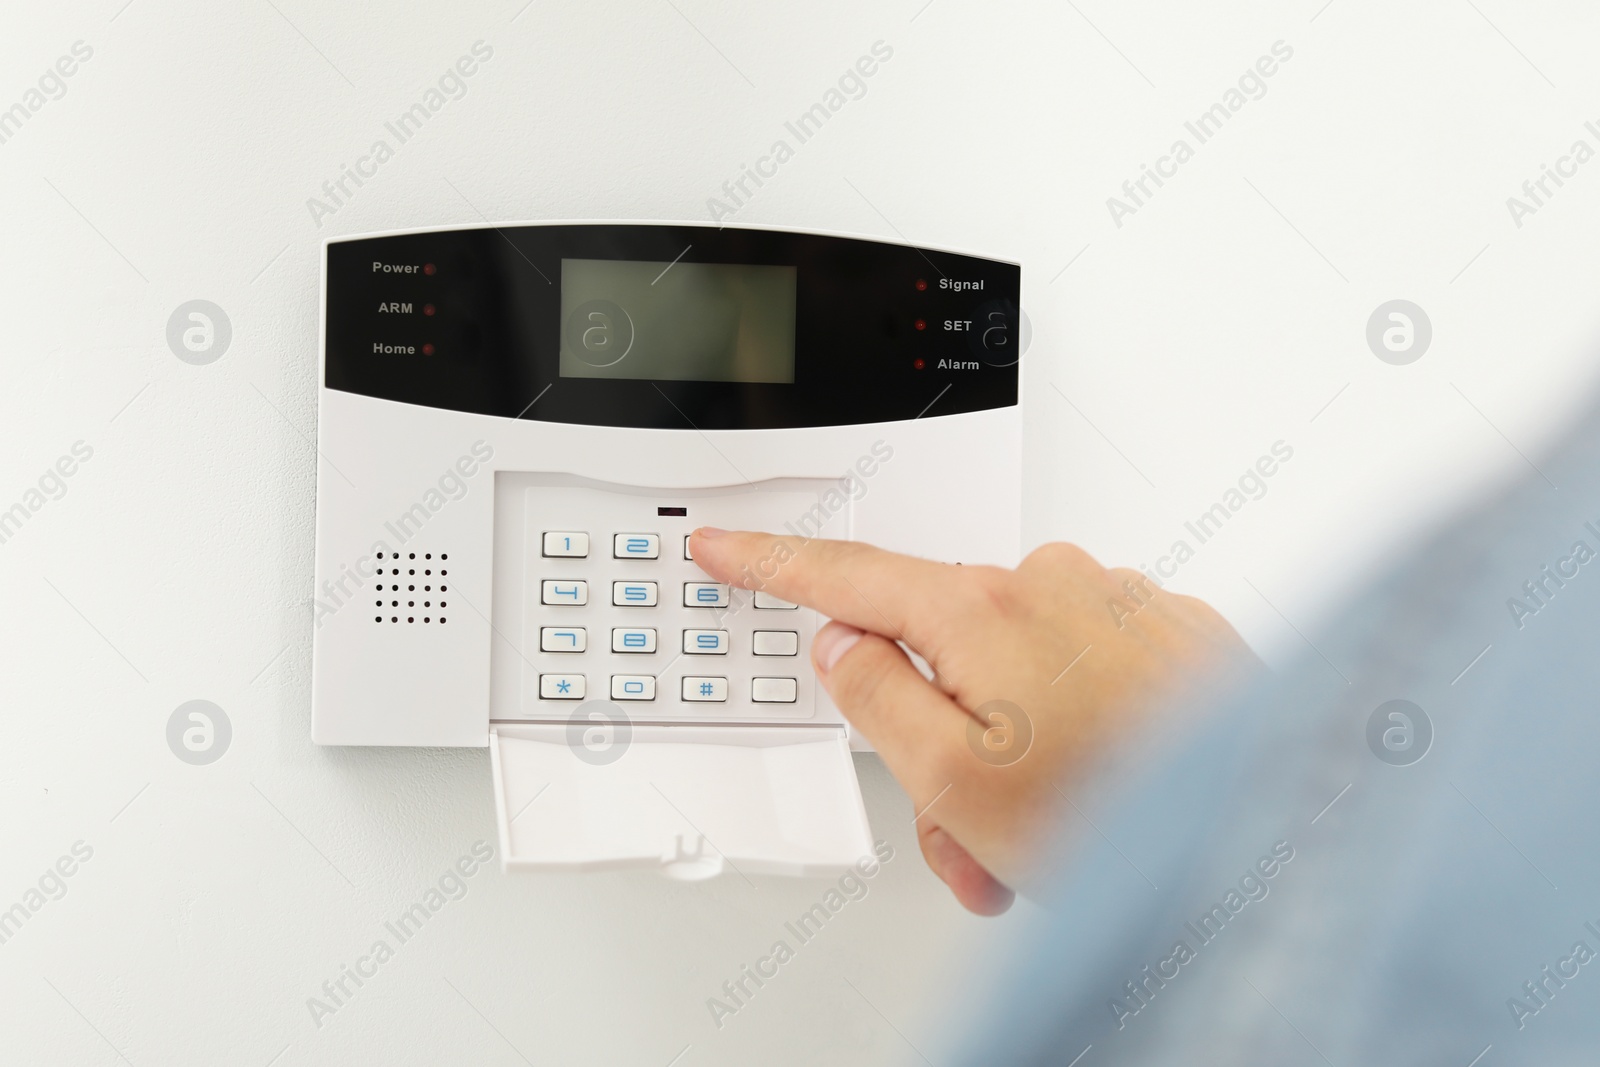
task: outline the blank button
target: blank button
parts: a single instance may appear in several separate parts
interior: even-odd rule
[[[754,678],[752,682],[752,701],[763,703],[794,703],[797,699],[797,680],[793,678]]]
[[[768,593],[758,591],[754,595],[754,607],[761,609],[795,609],[797,605],[780,599]]]
[[[798,654],[799,636],[797,632],[785,631],[755,631],[753,637],[753,653],[758,656],[793,656]]]

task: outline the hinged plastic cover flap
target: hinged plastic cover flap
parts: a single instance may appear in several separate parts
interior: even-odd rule
[[[501,852],[506,869],[569,871],[659,867],[672,878],[693,879],[715,876],[727,866],[744,875],[829,876],[871,854],[871,839],[845,731],[840,726],[757,726],[631,725],[600,741],[574,732],[577,724],[495,724],[490,741]]]

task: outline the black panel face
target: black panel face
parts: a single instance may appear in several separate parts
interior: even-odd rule
[[[325,386],[332,389],[438,408],[550,422],[665,429],[748,429],[843,425],[902,420],[1012,406],[1017,404],[1020,270],[1016,265],[896,244],[798,233],[679,225],[594,224],[462,229],[331,242],[327,254]],[[563,276],[572,288],[563,308]]]

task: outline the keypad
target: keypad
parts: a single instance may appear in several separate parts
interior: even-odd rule
[[[693,563],[686,520],[675,528],[615,527],[609,530],[581,522],[530,531],[528,542],[538,557],[529,561],[530,590],[537,586],[538,598],[530,598],[529,635],[537,634],[537,645],[525,657],[537,678],[537,694],[528,713],[538,715],[537,705],[550,702],[552,713],[570,714],[570,702],[598,697],[650,707],[630,708],[629,716],[647,720],[654,716],[695,721],[811,718],[814,681],[803,661],[816,623],[811,613],[764,593],[753,593],[711,580]]]

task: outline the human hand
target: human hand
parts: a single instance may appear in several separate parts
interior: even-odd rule
[[[957,566],[891,553],[865,544],[700,528],[691,538],[694,561],[715,579],[814,608],[834,620],[819,630],[812,647],[813,667],[836,705],[874,746],[913,801],[924,859],[964,906],[980,915],[1000,914],[1012,904],[1015,886],[1024,885],[1063,797],[1056,779],[1081,777],[1123,736],[1138,729],[1164,701],[1226,683],[1259,662],[1223,617],[1199,599],[1165,592],[1140,571],[1104,568],[1077,546],[1059,543],[1041,546],[1013,570],[988,566]],[[1007,731],[1031,724],[1031,745],[1013,755],[985,753],[986,730],[1001,723],[979,712],[994,700],[1010,702],[1025,718]],[[910,661],[898,641],[925,659],[936,675],[931,681]]]

